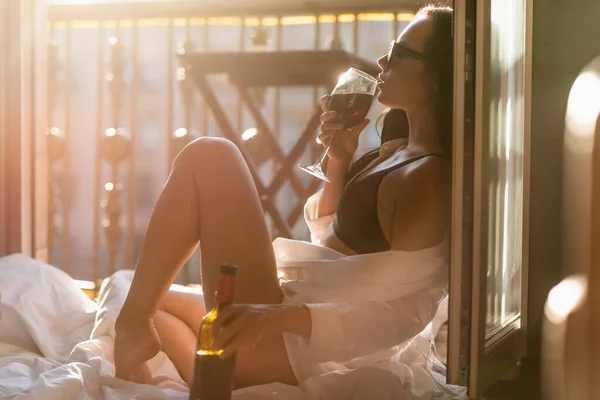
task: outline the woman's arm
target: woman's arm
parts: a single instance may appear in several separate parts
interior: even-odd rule
[[[344,189],[347,171],[350,163],[336,160],[329,159],[327,167],[327,176],[330,180],[330,182],[325,183],[321,197],[318,205],[316,218],[329,215],[336,213],[338,204]]]
[[[438,305],[446,295],[445,284],[445,269],[440,268],[409,294],[387,301],[374,301],[355,304],[349,303],[314,303],[295,305],[265,305],[243,304],[231,305],[222,311],[212,327],[215,338],[213,349],[224,349],[222,357],[227,357],[244,347],[253,347],[267,334],[287,332],[296,334],[306,340],[306,356],[317,362],[338,361],[342,362],[384,350],[400,344],[420,333],[434,317]]]
[[[227,357],[233,354],[240,348],[251,346],[252,347],[263,338],[265,334],[288,332],[296,334],[308,340],[312,330],[312,320],[310,311],[305,305],[283,304],[268,305],[262,304],[233,304],[221,311],[212,326],[212,332],[215,339],[212,345],[213,349],[223,349],[222,357]]]
[[[306,304],[310,310],[312,323],[311,333],[306,343],[306,356],[315,361],[320,362],[335,361],[342,362],[382,351],[401,344],[417,335],[426,328],[436,314],[438,305],[447,294],[443,280],[445,278],[438,274],[439,283],[434,283],[427,289],[420,290],[410,295],[385,302],[372,301],[357,304],[345,303],[322,303]]]
[[[321,130],[319,138],[325,148],[329,148],[328,152],[327,177],[331,180],[324,187],[323,193],[320,199],[316,218],[333,214],[337,211],[337,206],[345,185],[346,177],[350,163],[357,149],[359,136],[364,129],[368,125],[369,120],[365,119],[350,129],[344,129],[344,121],[340,121],[339,116],[335,111],[328,111],[328,103],[331,97],[330,95],[325,95],[321,100],[321,107],[324,112],[321,116]]]

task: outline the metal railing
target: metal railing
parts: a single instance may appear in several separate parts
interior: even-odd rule
[[[154,203],[167,176],[174,155],[194,137],[221,135],[205,103],[192,83],[184,65],[178,63],[177,52],[266,51],[342,49],[372,60],[385,53],[390,40],[410,21],[416,8],[415,2],[382,1],[249,1],[172,1],[74,5],[56,4],[49,7],[48,85],[50,208],[49,235],[50,261],[78,279],[95,281],[121,268],[132,268]],[[261,109],[270,122],[284,152],[289,151],[298,132],[313,111],[324,87],[255,89],[251,94],[260,98]],[[222,76],[216,75],[209,79],[241,135],[252,136],[251,115],[231,85]],[[177,278],[180,283],[199,282],[198,253]],[[289,185],[285,184],[275,199],[278,207],[291,211],[296,206]],[[295,238],[308,238],[307,229],[296,220],[291,233]],[[260,167],[261,178],[271,177],[278,165],[268,162]],[[312,162],[319,148],[315,143],[307,147],[302,160]],[[296,176],[306,188],[315,181],[299,172]],[[363,144],[367,146],[374,143],[372,134]]]

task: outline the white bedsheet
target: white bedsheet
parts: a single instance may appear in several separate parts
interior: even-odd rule
[[[140,385],[114,378],[113,350],[114,322],[123,303],[134,271],[119,271],[103,284],[99,304],[92,302],[76,287],[72,279],[62,271],[22,255],[12,255],[0,259],[0,400],[17,399],[63,400],[68,399],[188,399],[188,390],[170,361],[162,351],[150,361],[154,385]],[[277,383],[237,390],[233,397],[237,400],[301,400],[324,399],[332,400],[387,399],[465,399],[463,388],[444,385],[445,367],[432,356],[432,343],[435,326],[431,324],[422,334],[416,337],[397,361],[336,373],[330,373],[309,379],[297,387]]]

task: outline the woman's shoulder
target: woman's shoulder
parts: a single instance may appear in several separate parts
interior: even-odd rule
[[[379,214],[382,227],[386,226],[392,249],[419,249],[428,247],[440,241],[447,227],[448,214],[450,201],[451,175],[451,163],[440,157],[429,156],[418,160],[402,168],[393,171],[385,177],[380,188],[378,199]]]
[[[395,169],[387,175],[382,183],[382,187],[384,194],[388,194],[394,197],[399,196],[405,196],[411,192],[417,194],[421,192],[430,193],[435,190],[446,190],[446,184],[451,176],[451,163],[445,158],[434,155],[429,155],[412,162],[402,168]]]

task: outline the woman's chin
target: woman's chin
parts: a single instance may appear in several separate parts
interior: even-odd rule
[[[396,96],[391,96],[391,99],[385,91],[380,89],[376,95],[376,98],[379,103],[388,108],[393,109],[405,109],[399,105],[403,103],[398,102],[396,98],[393,98]]]
[[[377,99],[379,103],[385,106],[387,106],[384,92],[380,89],[379,90],[377,94]]]

